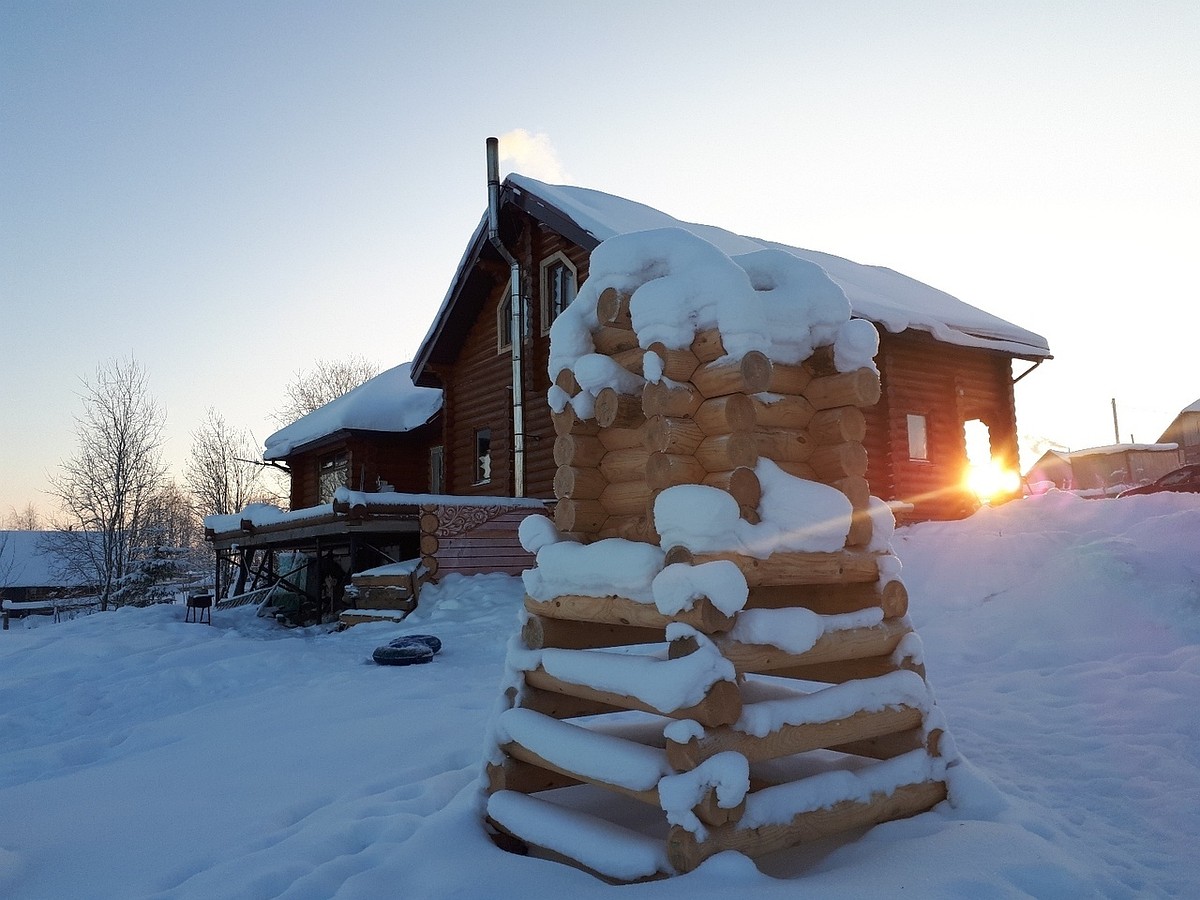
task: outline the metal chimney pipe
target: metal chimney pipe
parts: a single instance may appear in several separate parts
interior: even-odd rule
[[[525,497],[525,461],[523,399],[523,369],[524,307],[521,291],[522,274],[519,262],[504,246],[499,235],[500,186],[498,154],[499,140],[490,136],[486,142],[488,197],[488,239],[510,268],[510,295],[511,313],[509,326],[512,367],[513,497]]]
[[[487,171],[488,199],[488,232],[489,238],[495,245],[498,240],[499,221],[498,223],[500,185],[498,155],[499,138],[488,137],[486,141]],[[507,253],[502,247],[498,246],[503,255]]]

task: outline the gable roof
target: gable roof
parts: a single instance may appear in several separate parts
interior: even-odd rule
[[[502,184],[501,204],[513,204],[540,222],[589,251],[603,241],[615,235],[666,227],[682,228],[710,242],[727,255],[736,255],[773,247],[819,265],[843,289],[855,316],[871,321],[894,333],[910,328],[925,331],[943,343],[996,350],[1022,359],[1037,360],[1052,358],[1045,338],[968,304],[944,292],[888,268],[864,265],[833,255],[736,234],[714,226],[683,222],[665,213],[639,203],[594,190],[569,186],[551,185],[513,173]],[[443,333],[456,331],[452,324],[471,317],[474,311],[456,308],[471,277],[474,263],[487,250],[486,212],[469,242],[443,303],[413,361],[413,374],[418,380],[433,357],[435,347]]]
[[[341,431],[370,431],[394,433],[405,432],[426,424],[442,407],[442,393],[440,389],[414,386],[410,373],[410,363],[404,363],[384,372],[269,436],[265,441],[264,460],[283,459],[305,446]]]
[[[1195,416],[1200,416],[1200,398],[1191,404],[1183,408],[1172,420],[1159,438],[1160,442],[1164,441],[1186,439],[1190,445],[1193,441],[1188,438],[1194,438],[1194,434],[1190,435],[1184,434],[1188,422]]]
[[[70,588],[90,586],[81,582],[80,578],[68,572],[54,550],[54,539],[58,532],[47,531],[14,530],[0,532],[0,588]],[[94,540],[99,541],[100,536],[95,533]]]

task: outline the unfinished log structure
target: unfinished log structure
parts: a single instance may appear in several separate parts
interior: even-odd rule
[[[529,658],[509,660],[518,677],[509,692],[512,706],[497,719],[497,752],[489,766],[489,823],[499,832],[618,883],[691,871],[712,855],[732,848],[755,858],[803,842],[927,810],[946,797],[939,717],[925,684],[919,644],[906,614],[909,601],[888,546],[873,545],[862,410],[879,398],[879,378],[871,369],[837,372],[830,347],[820,347],[804,364],[780,365],[755,351],[731,361],[717,331],[698,332],[689,349],[641,348],[631,322],[628,296],[609,287],[599,295],[594,346],[630,371],[642,375],[644,353],[658,354],[663,376],[634,393],[600,390],[591,420],[578,418],[570,405],[555,415],[556,527],[569,539],[585,544],[612,537],[658,545],[653,504],[662,491],[679,484],[706,484],[730,492],[747,522],[757,522],[762,485],[754,467],[764,457],[791,475],[836,487],[855,510],[844,547],[836,552],[777,552],[765,558],[662,546],[663,565],[731,561],[744,576],[748,592],[742,609],[724,612],[708,596],[669,616],[650,603],[619,596],[526,597],[522,636]],[[738,620],[793,612],[820,617],[819,637],[807,649],[738,640]],[[702,699],[673,709],[635,687],[639,681],[671,681],[686,664],[708,674]],[[652,835],[617,823],[618,796],[664,810],[661,829]],[[718,771],[728,772],[732,753],[745,760],[749,791],[729,788]],[[580,391],[571,370],[562,371],[556,385],[569,396]],[[599,802],[565,799],[597,788],[604,792]],[[607,820],[598,830],[589,815]]]

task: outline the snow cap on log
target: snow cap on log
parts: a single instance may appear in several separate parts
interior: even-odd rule
[[[844,548],[851,523],[852,506],[845,494],[834,488],[788,475],[770,460],[761,458],[755,470],[762,485],[762,496],[758,509],[762,521],[754,525],[742,518],[736,500],[725,491],[704,485],[678,485],[664,490],[656,499],[654,507],[655,528],[661,537],[663,546],[682,546],[693,552],[738,551],[759,558],[765,558],[778,551],[830,552]]]
[[[658,547],[647,543],[611,538],[584,545],[567,540],[546,544],[537,552],[537,566],[521,573],[526,591],[534,599],[545,600],[561,595],[595,596],[596,586],[603,585],[605,593],[649,603],[653,602],[652,580],[663,567],[663,551]]]
[[[696,235],[677,227],[619,234],[601,243],[591,254],[588,277],[576,298],[551,326],[550,378],[553,383],[564,369],[575,369],[578,361],[598,350],[592,336],[600,327],[596,303],[607,288],[627,295],[632,326],[642,349],[657,343],[669,350],[686,350],[699,332],[716,331],[726,354],[736,359],[755,349],[778,363],[797,364],[810,357],[817,346],[831,346],[848,368],[870,367],[878,341],[870,322],[849,326],[851,309],[843,291],[818,264],[772,248],[732,257]]]

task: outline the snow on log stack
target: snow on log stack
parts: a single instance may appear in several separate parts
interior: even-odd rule
[[[955,752],[925,683],[920,644],[907,616],[908,599],[891,546],[894,519],[867,487],[863,408],[878,401],[877,335],[871,323],[850,318],[849,302],[819,266],[771,249],[733,258],[688,232],[666,229],[613,237],[593,252],[589,279],[552,328],[550,397],[557,435],[555,520],[532,515],[521,524],[521,539],[538,563],[524,574],[527,597],[521,634],[510,644],[506,710],[497,717],[489,774],[488,820],[497,831],[613,881],[632,881],[691,871],[713,854],[732,849],[755,857],[807,841],[927,810],[946,798],[945,771]]]

